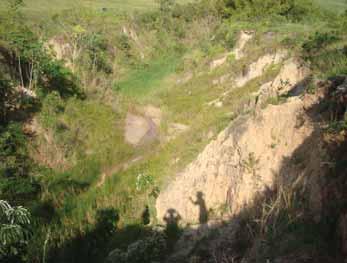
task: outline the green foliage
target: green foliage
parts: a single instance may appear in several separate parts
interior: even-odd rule
[[[130,52],[131,46],[129,37],[126,34],[122,33],[117,36],[116,43],[117,47],[125,53],[128,57],[130,56]]]
[[[136,242],[128,246],[127,250],[123,251],[119,249],[112,251],[106,262],[109,263],[142,263],[161,262],[167,250],[166,237],[164,233],[158,232],[153,232],[150,236]]]
[[[313,55],[327,48],[330,44],[334,43],[339,40],[340,40],[340,38],[337,34],[337,32],[317,32],[312,36],[310,36],[308,40],[303,44],[303,49],[306,54]]]
[[[230,49],[234,48],[234,47],[236,43],[237,35],[234,29],[227,23],[223,23],[216,31],[214,41],[216,44],[219,43],[223,43],[223,44],[226,48]]]
[[[10,112],[13,108],[15,106],[16,100],[14,97],[14,91],[10,84],[8,80],[2,79],[0,79],[0,123],[3,124],[7,123],[8,119],[8,116]]]
[[[53,19],[56,28],[59,32],[59,36],[55,39],[58,43],[62,43],[69,48],[67,48],[62,60],[69,63],[69,67],[74,74],[79,77],[80,83],[82,83],[85,90],[90,91],[96,84],[95,82],[101,79],[110,78],[113,71],[113,64],[115,56],[115,50],[114,46],[109,44],[111,38],[116,43],[117,48],[119,41],[114,40],[118,37],[113,37],[106,32],[107,31],[106,27],[95,26],[95,24],[106,22],[99,15],[85,8],[81,8],[80,10],[70,9],[63,14],[55,15]],[[103,90],[99,82],[96,91]],[[73,78],[66,76],[65,79],[73,80]],[[66,86],[73,83],[65,83],[64,86]],[[92,21],[97,20],[93,25]]]
[[[26,144],[26,138],[22,131],[21,125],[14,123],[10,123],[9,125],[0,129],[0,198],[4,198],[13,200],[17,200],[19,198],[24,198],[31,197],[37,193],[38,189],[35,181],[30,178],[29,171],[31,168],[31,162],[28,156]]]
[[[159,7],[160,11],[166,14],[170,13],[171,12],[173,8],[176,3],[175,2],[177,1],[173,0],[157,0],[158,4],[159,2]]]
[[[316,0],[317,3],[327,10],[335,14],[338,13],[343,13],[347,8],[347,2],[344,0],[328,0],[330,1],[324,0]]]
[[[177,55],[167,56],[163,56],[157,59],[152,60],[150,64],[139,65],[136,69],[132,70],[125,79],[120,81],[116,84],[115,89],[127,95],[131,95],[136,97],[140,97],[149,94],[152,90],[154,88],[158,87],[159,82],[161,81],[170,74],[174,73],[177,65],[179,61],[179,57],[177,53]]]
[[[146,189],[150,186],[153,185],[154,181],[153,177],[149,175],[141,173],[137,175],[136,182],[136,187],[137,191],[141,191]]]
[[[41,90],[43,94],[47,94],[52,91],[57,91],[64,98],[72,96],[76,96],[80,98],[84,98],[84,95],[78,86],[78,82],[76,78],[73,74],[70,69],[66,68],[61,61],[52,60],[50,57],[46,57],[41,66],[41,73],[44,73],[40,77],[39,82]]]
[[[330,122],[328,128],[327,126],[327,131],[331,133],[338,133],[342,131],[346,131],[347,129],[347,113],[346,111],[344,115],[341,119],[338,120],[334,120]],[[337,105],[332,106],[335,107],[337,107]]]
[[[347,74],[347,54],[345,50],[344,32],[339,31],[335,31],[323,32],[318,31],[308,38],[302,46],[303,50],[303,58],[311,64],[311,68],[317,73],[322,75],[325,77],[332,77]]]
[[[210,56],[219,54],[235,46],[237,29],[228,22],[223,23],[215,32],[214,22],[218,20],[216,1],[205,0],[185,6],[177,4],[170,0],[160,0],[160,10],[137,16],[133,25],[133,19],[122,20],[134,27],[139,38],[139,44],[127,34],[121,33],[120,27],[113,27],[116,19],[110,16],[111,26],[99,18],[103,15],[86,13],[82,10],[68,11],[55,20],[64,39],[76,52],[77,56],[73,62],[72,71],[64,67],[63,62],[55,61],[46,54],[43,44],[34,34],[19,26],[3,39],[8,49],[14,54],[15,64],[21,61],[26,86],[32,81],[41,92],[40,124],[53,135],[54,146],[51,155],[61,154],[69,163],[64,172],[50,170],[41,176],[43,199],[51,203],[55,210],[51,233],[53,238],[48,240],[54,259],[54,249],[60,247],[76,261],[93,261],[84,255],[107,250],[108,238],[120,239],[121,247],[125,249],[114,252],[114,261],[119,262],[161,262],[163,253],[166,252],[165,236],[144,238],[128,247],[124,240],[140,239],[138,235],[127,237],[117,226],[119,215],[112,207],[119,207],[123,226],[139,220],[141,211],[148,200],[148,194],[155,199],[159,193],[159,187],[153,185],[169,174],[177,172],[170,163],[180,158],[177,169],[194,158],[206,144],[206,129],[216,128],[217,132],[231,122],[230,111],[239,111],[241,102],[248,99],[248,93],[255,91],[261,83],[228,93],[225,101],[226,109],[207,108],[207,103],[220,95],[220,90],[210,86],[212,78],[219,77],[219,71],[200,76],[200,72],[204,72]],[[133,149],[124,143],[123,132],[124,113],[139,97],[154,104],[159,104],[169,122],[187,122],[191,130],[185,134],[149,152],[145,149]],[[311,14],[309,1],[262,1],[239,1],[237,6],[230,3],[224,7],[223,14],[258,22],[267,19],[290,22],[303,20]],[[78,94],[76,75],[87,88],[95,80],[106,79],[116,83],[117,97],[117,112],[90,97],[83,101],[77,98],[66,98]],[[191,52],[191,48],[205,51],[187,67],[181,70],[192,74],[192,79],[179,88],[175,88],[177,65],[181,64],[182,52]],[[118,171],[108,177],[103,185],[97,187],[102,171],[121,166],[133,157],[133,152],[138,150],[145,163],[125,171]],[[38,232],[42,237],[38,238],[36,252],[40,254],[40,247],[44,241],[46,228],[42,227]],[[4,79],[3,83],[5,97],[10,97],[12,84]],[[138,48],[145,52],[143,61],[135,57]],[[176,238],[178,230],[177,225],[170,235],[170,229],[165,234]],[[11,189],[20,188],[19,180],[12,180]],[[230,65],[225,66],[229,73],[236,71],[230,67],[234,60],[230,56]],[[114,69],[120,69],[121,78],[116,80]],[[16,79],[20,81],[19,70],[15,67]],[[76,242],[83,242],[82,247],[75,246]],[[250,158],[248,166],[257,161]],[[20,182],[28,182],[28,177],[24,177]],[[93,7],[105,2],[92,3]],[[136,177],[139,170],[144,175]],[[113,66],[114,60],[121,65]],[[200,32],[204,37],[196,37]],[[237,27],[247,27],[242,24]]]
[[[86,52],[89,57],[90,61],[91,62],[87,64],[90,65],[90,69],[104,72],[108,74],[112,73],[112,67],[109,62],[107,58],[109,54],[107,53],[108,49],[108,44],[105,38],[102,34],[98,33],[92,33],[86,37]]]
[[[25,171],[25,158],[27,154],[25,143],[26,143],[26,139],[21,129],[20,125],[12,123],[8,127],[0,129],[0,149],[1,149],[0,153],[1,163],[0,170],[1,174],[8,176],[21,176]]]
[[[19,8],[23,6],[23,0],[6,0],[6,1],[8,4],[10,9],[17,11]]]
[[[14,16],[14,14],[20,14],[20,5],[14,5],[17,7],[4,17],[0,27],[0,49],[5,58],[5,63],[11,68],[12,74],[12,79],[24,87],[28,87],[31,89],[41,89],[45,95],[53,90],[57,90],[62,96],[70,96],[74,94],[81,95],[77,86],[77,81],[73,74],[60,63],[48,55],[43,43],[37,36],[26,24],[24,20],[21,16]]]
[[[12,207],[7,201],[0,200],[0,260],[3,260],[5,262],[20,262],[24,259],[25,253],[25,249],[27,245],[30,235],[28,228],[30,224],[30,214],[27,209],[20,206],[16,207]]]
[[[42,108],[40,114],[40,120],[42,125],[46,128],[56,128],[58,118],[59,114],[63,112],[64,110],[64,103],[62,99],[58,93],[56,92],[52,92],[45,97],[42,103]]]
[[[22,14],[20,11],[24,4],[23,0],[5,0],[7,15],[8,15],[7,19],[9,19],[13,21],[15,21],[15,19],[20,19],[22,15]]]
[[[114,234],[117,228],[117,224],[119,220],[119,216],[118,211],[112,208],[106,208],[108,209],[99,210],[97,211],[96,218],[97,223],[96,224],[96,228],[101,235],[109,235]]]
[[[272,17],[275,17],[287,19],[291,21],[300,21],[306,17],[313,14],[317,12],[317,8],[314,7],[313,3],[309,0],[285,0],[281,1],[275,0],[224,0],[224,14],[231,16],[243,17],[253,21],[256,21],[260,19],[268,19]]]

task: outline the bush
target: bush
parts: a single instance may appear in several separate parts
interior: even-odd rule
[[[108,45],[106,39],[99,33],[91,33],[91,34],[87,36],[86,40],[87,44],[86,48],[86,52],[89,58],[90,62],[91,63],[88,63],[90,71],[91,70],[93,70],[105,72],[107,74],[111,74],[113,70],[111,65],[107,58],[109,56],[107,53]]]
[[[282,17],[291,21],[299,21],[317,11],[317,10],[314,6],[310,0],[284,0],[280,1],[276,0],[224,0],[224,6],[223,11],[224,15],[228,16],[232,16],[243,17],[251,20],[256,21],[260,19],[267,19],[270,17]]]
[[[343,33],[338,31],[332,31],[328,32],[317,32],[310,36],[306,42],[302,45],[303,51],[303,58],[311,64],[311,68],[318,73],[323,75],[325,77],[332,77],[347,74],[347,53],[345,47],[338,47],[338,43],[342,41],[343,37]]]
[[[227,23],[223,23],[216,31],[214,41],[217,43],[223,43],[223,44],[226,48],[230,49],[234,48],[237,39],[235,30],[232,29]]]
[[[29,224],[30,226],[30,216],[29,211],[22,207],[12,207],[7,201],[0,200],[0,258],[1,262],[14,262],[18,263],[24,261],[25,251],[30,235],[28,229]]]
[[[117,249],[110,253],[109,257],[106,261],[106,263],[143,263],[162,262],[163,257],[165,254],[167,248],[166,241],[166,237],[163,233],[159,232],[155,232],[146,238],[138,241],[128,246],[127,250],[123,251],[119,249]]]
[[[340,38],[337,34],[337,32],[317,32],[312,36],[310,36],[308,40],[303,44],[303,51],[308,55],[314,55],[314,54],[319,52],[326,48],[327,46],[339,40]]]
[[[28,155],[26,144],[26,138],[22,131],[21,125],[15,123],[11,123],[7,126],[0,129],[0,198],[4,198],[14,200],[26,196],[26,197],[37,193],[38,188],[34,181],[29,176],[29,171],[31,168],[31,162]]]
[[[129,54],[131,47],[130,40],[128,36],[125,34],[123,33],[117,36],[116,44],[118,48],[127,54]]]
[[[10,84],[8,80],[0,79],[0,124],[3,125],[8,122],[8,117],[9,113],[11,110],[15,105],[16,100],[14,97],[14,91]]]
[[[21,129],[20,125],[14,123],[10,123],[6,128],[0,128],[0,170],[1,174],[9,177],[12,176],[20,176],[24,174],[26,164],[25,163],[25,158],[27,154],[26,145],[25,146],[26,141],[25,137]]]
[[[54,129],[56,128],[58,115],[64,111],[64,103],[58,92],[52,92],[45,97],[42,103],[42,108],[40,114],[40,120],[42,125],[46,128],[50,128]]]
[[[166,14],[167,14],[172,11],[176,1],[174,0],[157,0],[157,3],[158,1],[160,11]]]

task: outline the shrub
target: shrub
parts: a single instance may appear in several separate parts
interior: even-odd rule
[[[56,128],[57,122],[58,114],[63,112],[64,110],[64,103],[58,92],[53,92],[51,93],[45,97],[42,103],[42,108],[40,114],[40,120],[42,125],[46,128]]]
[[[255,21],[259,19],[267,19],[270,17],[282,17],[289,20],[294,21],[299,21],[317,11],[310,0],[284,0],[280,1],[276,0],[224,0],[224,8],[222,9],[225,15],[230,16],[230,15],[234,16],[243,17]]]
[[[86,47],[86,51],[89,57],[90,63],[88,63],[89,65],[89,69],[91,70],[95,69],[95,70],[104,72],[108,74],[112,73],[112,66],[108,60],[107,59],[108,55],[107,53],[108,45],[106,40],[102,34],[98,33],[92,33],[86,37],[86,41],[87,43]]]
[[[165,253],[167,248],[166,241],[166,237],[163,233],[159,232],[154,232],[148,237],[144,239],[138,241],[128,246],[127,250],[123,251],[119,249],[117,249],[110,253],[106,263],[144,263],[161,262]]]
[[[29,171],[31,167],[31,162],[28,156],[26,144],[26,138],[22,131],[21,125],[14,123],[10,123],[9,125],[0,129],[0,198],[5,198],[13,200],[16,200],[21,197],[36,194],[38,190],[38,188],[34,181],[29,176]]]
[[[131,48],[130,40],[128,36],[125,34],[123,33],[117,36],[116,44],[119,49],[128,54]]]
[[[217,43],[223,43],[223,44],[226,48],[230,49],[234,48],[234,47],[236,43],[236,33],[227,23],[223,23],[216,31],[214,41]]]
[[[2,79],[0,79],[0,124],[3,125],[8,122],[8,117],[9,113],[16,103],[16,100],[14,96],[14,91],[10,84],[8,80]]]
[[[347,74],[347,56],[346,51],[344,47],[338,47],[338,43],[343,39],[343,34],[338,31],[331,31],[329,32],[317,32],[310,36],[306,42],[305,41],[302,47],[303,49],[303,58],[311,64],[311,68],[325,77],[332,77]]]
[[[303,44],[303,49],[306,54],[311,55],[312,55],[324,49],[329,45],[339,40],[340,38],[337,34],[337,32],[317,32],[312,36],[310,36],[308,40]]]
[[[160,11],[166,14],[172,11],[175,5],[176,0],[157,0],[157,3],[158,1]]]
[[[20,176],[24,174],[26,169],[25,158],[27,154],[26,145],[26,139],[21,129],[20,125],[14,123],[10,123],[6,128],[0,128],[0,170],[1,174],[8,177],[15,176]]]
[[[29,224],[30,226],[30,214],[27,209],[20,206],[18,207],[12,207],[7,201],[0,200],[0,260],[3,262],[20,262],[24,259],[25,251],[30,235],[28,229]]]

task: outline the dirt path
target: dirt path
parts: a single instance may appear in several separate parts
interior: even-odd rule
[[[143,159],[143,156],[138,156],[134,158],[124,162],[110,167],[103,172],[100,178],[98,183],[96,185],[97,188],[103,186],[106,181],[106,179],[116,173],[121,172],[126,170]]]

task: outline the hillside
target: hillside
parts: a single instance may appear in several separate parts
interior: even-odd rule
[[[41,0],[25,0],[24,3],[25,5],[23,9],[25,12],[25,14],[32,18],[42,17],[48,17],[60,12],[73,8],[79,7],[90,8],[101,12],[104,7],[106,13],[131,12],[136,10],[139,11],[147,11],[159,7],[159,4],[152,0],[129,0],[125,1],[117,0],[105,1],[107,0],[93,1],[88,0],[70,1],[63,1],[53,0],[48,2]],[[314,0],[326,9],[341,12],[346,9],[347,5],[346,0],[331,0],[327,1],[319,0]],[[180,0],[176,2],[181,4],[188,3],[190,0]]]
[[[0,261],[11,263],[69,263],[90,262],[123,263],[184,262],[341,262],[347,254],[345,175],[346,170],[347,34],[347,15],[343,12],[344,1],[276,0],[202,0],[193,2],[168,0],[152,1],[57,1],[5,1],[0,8],[0,244]]]
[[[140,12],[153,10],[159,7],[159,4],[152,0],[125,0],[127,1],[119,0],[100,0],[96,1],[90,0],[80,0],[76,1],[62,0],[63,1],[55,0],[50,1],[40,0],[24,0],[23,13],[29,18],[35,20],[49,19],[54,15],[70,9],[76,9],[86,8],[91,9],[104,15],[113,15],[121,13],[131,13],[135,11],[140,11]],[[188,3],[188,0],[181,0],[177,3]],[[4,2],[0,3],[0,7],[5,4]]]

